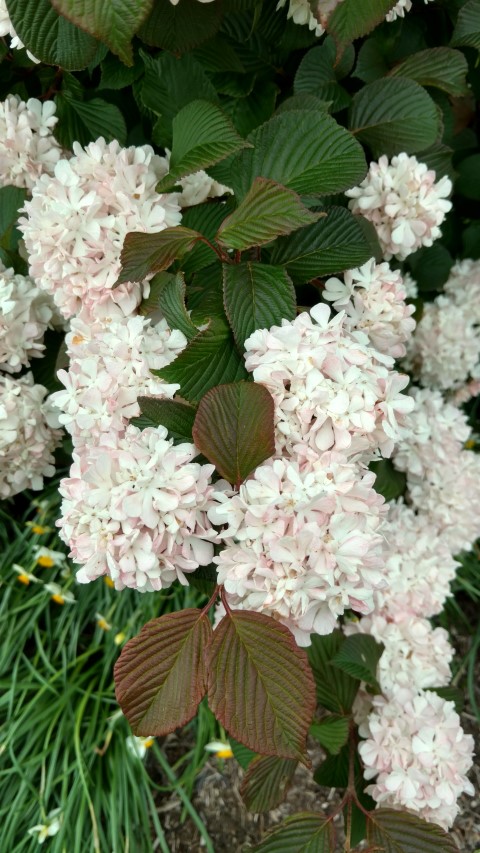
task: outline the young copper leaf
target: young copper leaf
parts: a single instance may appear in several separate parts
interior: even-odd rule
[[[345,641],[345,637],[340,630],[335,630],[331,634],[322,636],[318,635],[312,635],[312,641],[308,651],[309,660],[315,679],[318,702],[328,710],[342,714],[348,714],[351,709],[360,684],[359,680],[331,667],[330,662],[337,653]]]
[[[273,180],[258,177],[254,181],[249,191],[236,210],[224,219],[217,233],[217,242],[226,247],[241,250],[269,243],[277,237],[288,234],[304,226],[316,222],[324,213],[313,213],[304,206],[298,194]]]
[[[280,758],[273,756],[259,756],[249,763],[249,764],[240,789],[240,793],[247,809],[252,812],[259,813],[269,811],[277,807],[284,799],[293,779],[298,764],[297,760]]]
[[[52,4],[63,16],[82,29],[103,42],[128,65],[133,65],[133,59],[131,39],[151,10],[154,0],[96,0],[51,0]]]
[[[183,177],[208,167],[249,145],[237,132],[229,118],[216,106],[208,101],[196,100],[183,107],[173,119],[173,142],[169,173],[157,185],[157,192],[163,192],[169,190]]]
[[[268,833],[259,844],[252,848],[252,853],[330,853],[334,849],[335,833],[331,818],[326,818],[321,814],[309,813],[305,812],[292,815]]]
[[[331,665],[353,677],[365,682],[373,687],[380,694],[381,689],[376,677],[378,662],[384,650],[383,644],[377,643],[371,635],[363,634],[355,634],[346,638],[337,653],[330,661]]]
[[[154,426],[162,425],[166,427],[174,439],[186,442],[192,442],[192,430],[195,417],[195,410],[191,405],[174,400],[152,398],[140,396],[138,401],[142,414],[150,420]]]
[[[202,236],[197,232],[182,226],[175,226],[156,233],[147,234],[142,232],[129,232],[125,239],[120,258],[122,266],[116,285],[126,282],[134,282],[143,280],[148,273],[166,270],[174,260],[183,257]]]
[[[274,426],[274,404],[272,396],[264,386],[251,382],[238,382],[216,386],[206,393],[200,401],[193,428],[193,438],[198,449],[208,460],[214,464],[221,476],[238,487],[254,469],[275,453]]]
[[[161,288],[158,299],[158,305],[171,329],[179,329],[189,341],[197,335],[199,330],[192,321],[186,309],[185,302],[185,298],[186,288],[183,274],[180,272],[173,277],[166,281],[164,286]]]
[[[349,733],[349,718],[345,716],[337,716],[331,715],[313,723],[310,728],[310,734],[333,755],[338,754],[340,750],[347,742]]]
[[[315,707],[315,687],[305,651],[297,646],[291,632],[276,620],[256,612],[234,610],[222,619],[215,631],[209,653],[208,696],[209,706],[221,723],[234,738],[258,753],[306,761],[306,738]]]
[[[370,813],[367,819],[367,838],[369,843],[383,853],[458,853],[458,849],[454,839],[445,832],[440,826],[425,821],[413,814],[385,808],[381,808]]]
[[[234,334],[237,345],[243,349],[245,341],[256,329],[267,329],[274,325],[281,325],[282,319],[293,320],[296,315],[296,294],[291,280],[285,269],[280,266],[273,266],[255,262],[248,262],[239,264],[223,266],[223,282],[224,302],[229,322]]]
[[[207,651],[212,631],[207,615],[196,609],[186,609],[151,620],[144,625],[139,634],[125,645],[114,669],[116,697],[135,734],[140,735],[164,735],[187,723],[195,715],[198,705],[206,691],[206,669]]]

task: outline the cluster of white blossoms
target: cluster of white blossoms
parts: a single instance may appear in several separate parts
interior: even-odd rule
[[[53,176],[43,174],[33,187],[31,200],[25,202],[24,215],[19,221],[29,259],[30,273],[38,285],[52,295],[56,304],[66,318],[78,313],[82,307],[92,310],[100,301],[111,298],[111,291],[120,273],[120,254],[126,234],[132,231],[155,232],[180,223],[181,215],[176,194],[159,195],[154,188],[164,172],[162,158],[156,156],[150,146],[123,148],[115,141],[108,144],[101,138],[83,149],[77,142],[73,146],[73,155],[69,160],[63,159],[56,164]],[[133,287],[125,286],[114,291],[113,297],[116,302],[128,297]],[[140,302],[141,290],[136,287],[136,302]]]
[[[15,273],[13,269],[6,269],[0,260],[0,370],[10,373],[14,373],[29,365],[31,358],[42,356],[44,348],[43,339],[46,330],[54,317],[54,313],[50,298],[36,286],[30,278]]]
[[[218,582],[223,584],[232,608],[256,610],[275,617],[289,627],[300,645],[309,645],[311,633],[326,634],[333,630],[339,617],[348,607],[367,614],[373,607],[373,590],[385,583],[382,571],[382,537],[379,532],[385,507],[383,498],[373,489],[375,475],[346,460],[342,453],[326,452],[306,466],[293,459],[274,459],[258,467],[253,476],[234,494],[225,489],[213,491],[213,499],[218,503],[207,512],[210,520],[218,525],[226,525],[221,534],[225,547],[214,560],[218,567]]]
[[[60,442],[61,431],[57,429],[57,419],[46,397],[47,389],[40,385],[34,383],[33,376],[29,373],[17,379],[4,375],[0,375],[0,498],[5,498],[29,488],[40,489],[43,485],[43,477],[54,475],[54,461],[53,452]]]
[[[465,260],[457,263],[452,269],[443,294],[439,295],[433,302],[426,303],[415,335],[408,346],[405,365],[423,385],[443,390],[460,389],[472,380],[480,381],[480,261]]]
[[[42,102],[32,97],[26,102],[21,100],[19,96],[9,95],[4,102],[0,102],[0,184],[9,185],[31,189],[38,178],[43,174],[51,175],[62,154],[62,150],[53,135],[53,129],[58,120],[55,114],[56,106],[52,100]]]
[[[277,4],[277,10],[285,7],[288,2],[287,18],[293,20],[293,22],[299,25],[307,25],[309,29],[318,37],[322,35],[325,31],[324,27],[320,24],[316,17],[313,15],[309,0],[280,0]]]
[[[174,445],[165,427],[149,428],[142,431],[130,425],[113,443],[106,438],[76,453],[69,477],[61,482],[62,505],[61,536],[70,546],[73,559],[83,565],[76,578],[81,582],[89,582],[103,575],[109,575],[118,590],[128,587],[144,591],[154,591],[170,585],[176,579],[186,584],[185,574],[212,561],[215,534],[206,516],[211,488],[209,482],[214,466],[192,462],[198,452],[193,444]]]
[[[435,171],[428,169],[427,165],[418,161],[416,157],[402,153],[393,157],[390,163],[386,156],[381,156],[378,161],[371,163],[367,175],[360,185],[346,191],[346,195],[351,199],[349,206],[353,213],[362,215],[374,224],[386,261],[394,257],[402,261],[422,246],[430,246],[441,234],[440,226],[452,205],[448,198],[452,190],[452,182],[444,175],[437,183]]]
[[[333,307],[338,311],[345,310],[345,326],[351,329],[364,331],[368,335],[371,345],[381,353],[397,358],[404,356],[406,352],[405,342],[411,337],[416,324],[412,316],[415,310],[413,306],[406,303],[407,295],[401,274],[397,271],[392,271],[387,263],[377,264],[373,258],[359,268],[345,271],[343,281],[337,278],[330,278],[326,281],[322,295],[325,300],[333,303]]]
[[[473,737],[464,733],[453,702],[447,701],[431,691],[416,691],[406,688],[397,691],[394,698],[378,696],[373,699],[373,710],[367,720],[359,729],[365,740],[359,744],[359,752],[364,764],[366,778],[376,780],[365,789],[379,805],[409,810],[429,821],[439,824],[446,829],[451,826],[459,810],[457,800],[462,793],[474,794],[473,786],[466,776],[472,764],[473,752]]]
[[[385,19],[388,22],[392,22],[399,18],[403,18],[407,12],[409,12],[412,8],[412,0],[399,0],[393,8],[393,9],[388,12]],[[427,4],[433,0],[424,0],[424,4]]]

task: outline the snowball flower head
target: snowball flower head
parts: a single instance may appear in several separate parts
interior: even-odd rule
[[[377,778],[366,790],[380,806],[410,810],[426,820],[439,824],[446,829],[451,826],[459,810],[457,799],[463,793],[473,795],[474,790],[466,775],[471,767],[473,759],[473,737],[464,733],[453,704],[430,691],[423,691],[417,695],[407,689],[399,690],[393,698],[374,697],[374,710],[360,731],[366,739],[359,744],[359,752],[365,766],[364,774],[367,779]]]
[[[144,591],[160,590],[176,580],[187,584],[185,574],[212,561],[214,533],[205,516],[211,489],[209,482],[214,466],[192,462],[198,452],[192,443],[174,446],[164,426],[142,430],[130,425],[122,435],[116,435],[97,446],[85,447],[80,454],[75,453],[69,479],[61,480],[60,491],[64,499],[62,504],[61,537],[71,548],[70,556],[83,567],[77,574],[77,579],[84,584],[103,575],[109,575],[118,590],[128,587]]]
[[[38,288],[29,277],[15,274],[13,269],[5,269],[0,260],[0,369],[13,373],[28,365],[31,358],[42,356],[44,348],[43,337],[46,329],[53,317],[53,307],[49,296]]]
[[[177,356],[187,344],[185,336],[178,330],[171,331],[163,318],[152,327],[150,320],[140,316],[124,316],[121,308],[112,302],[101,306],[105,310],[94,319],[85,311],[71,321],[71,328],[66,338],[67,350],[70,360],[68,370],[58,370],[58,377],[66,389],[52,394],[52,403],[62,411],[58,419],[72,435],[74,447],[80,448],[87,444],[98,443],[101,436],[105,438],[123,430],[129,419],[141,415],[137,399],[140,395],[172,398],[180,385],[167,383],[150,372],[163,368]]]
[[[48,424],[55,423],[48,400],[44,400],[48,391],[43,386],[35,384],[32,374],[27,374],[18,379],[14,379],[7,376],[0,376],[0,498],[8,498],[28,488],[39,490],[43,487],[43,476],[53,476],[55,470],[53,452],[60,442],[61,432]]]
[[[456,306],[463,307],[467,314],[474,319],[475,323],[480,324],[480,260],[465,259],[455,263],[450,272],[449,277],[444,287],[445,292]]]
[[[209,519],[217,525],[226,525],[220,534],[226,546],[214,560],[218,567],[218,581],[224,585],[230,607],[263,612],[278,619],[291,629],[300,645],[309,645],[311,633],[327,634],[334,629],[338,617],[349,607],[367,614],[373,607],[373,589],[385,583],[382,571],[380,526],[384,510],[384,499],[373,490],[374,475],[336,453],[325,453],[312,464],[301,468],[295,460],[275,459],[257,468],[252,478],[243,483],[237,495],[217,487],[212,498],[218,503],[208,511]]]
[[[360,268],[346,271],[343,275],[343,281],[337,278],[331,278],[327,280],[322,294],[324,299],[332,303],[337,311],[344,310],[346,315],[345,324],[348,329],[365,331],[374,349],[398,359],[406,353],[404,342],[411,337],[416,324],[413,318],[414,306],[406,304],[406,292],[403,285],[402,277],[398,271],[392,271],[387,263],[377,264],[373,258]]]
[[[413,408],[413,399],[400,393],[408,383],[408,377],[392,371],[393,359],[380,353],[369,345],[368,337],[362,332],[349,330],[344,311],[330,319],[330,309],[325,305],[319,305],[291,320],[267,330],[257,330],[246,340],[246,366],[256,381],[267,386],[275,401],[276,440],[277,452],[298,455],[300,445],[303,453],[307,445],[316,455],[330,449],[340,450],[350,456],[367,451],[372,456],[379,448],[384,455],[389,455],[401,431],[404,414]]]
[[[395,258],[402,260],[422,246],[430,246],[441,234],[440,226],[452,205],[448,198],[452,188],[451,180],[445,176],[436,183],[434,171],[428,169],[427,165],[418,161],[416,157],[402,153],[393,157],[390,163],[386,156],[381,156],[378,162],[372,162],[367,175],[362,184],[345,192],[351,199],[349,206],[353,213],[362,215],[374,224],[385,259]]]
[[[25,216],[20,219],[19,226],[23,234],[30,264],[30,273],[40,287],[53,295],[55,303],[66,318],[78,313],[83,305],[92,310],[101,301],[109,297],[120,271],[120,255],[125,236],[129,231],[156,232],[179,224],[181,216],[176,194],[159,195],[155,189],[159,176],[165,173],[161,158],[157,158],[150,146],[123,148],[115,141],[108,144],[101,138],[84,149],[76,142],[73,146],[74,156],[69,160],[59,160],[53,176],[43,175],[32,189],[32,200],[25,202]],[[118,301],[128,293],[128,288],[114,290],[114,298]],[[137,290],[137,302],[141,299]]]
[[[58,120],[55,114],[56,107],[54,101],[41,101],[32,98],[25,102],[15,95],[9,95],[4,102],[0,102],[0,182],[5,185],[10,185],[31,189],[38,178],[44,174],[51,175],[61,156],[61,149],[53,135],[53,128]]]
[[[322,35],[325,31],[324,27],[321,25],[313,14],[308,0],[279,0],[276,8],[278,10],[284,7],[288,4],[287,18],[293,20],[293,22],[299,25],[308,25],[309,30],[313,32],[318,37]]]

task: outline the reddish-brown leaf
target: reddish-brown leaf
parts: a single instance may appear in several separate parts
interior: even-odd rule
[[[248,810],[257,813],[269,811],[277,807],[284,800],[293,779],[298,763],[295,759],[278,758],[274,756],[259,756],[250,762],[241,785],[240,792],[245,805]]]
[[[157,233],[148,234],[141,232],[130,232],[126,235],[121,254],[121,262],[122,268],[115,286],[127,282],[141,281],[150,273],[166,270],[175,260],[182,257],[189,251],[201,237],[200,233],[181,226],[167,228]]]

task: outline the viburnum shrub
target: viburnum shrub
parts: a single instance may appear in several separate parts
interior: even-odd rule
[[[200,588],[204,605],[153,618],[124,646],[115,668],[117,699],[136,737],[164,736],[191,720],[205,696],[245,773],[241,794],[251,811],[268,811],[284,798],[299,762],[311,767],[306,736],[321,744],[328,756],[313,772],[318,785],[344,789],[335,810],[295,814],[277,826],[254,849],[261,851],[336,851],[339,843],[337,815],[344,812],[344,850],[448,853],[457,847],[448,832],[457,814],[460,794],[471,794],[472,737],[461,729],[456,689],[450,686],[453,651],[446,631],[428,621],[442,612],[462,553],[480,536],[480,463],[472,427],[480,384],[480,219],[473,203],[480,198],[480,158],[473,106],[479,80],[480,0],[272,0],[37,0],[0,0],[1,69],[0,138],[0,496],[8,498],[50,476],[64,426],[72,443],[71,469],[61,482],[60,535],[70,548],[80,584],[105,576],[118,592],[129,587],[152,595],[174,584]]]

